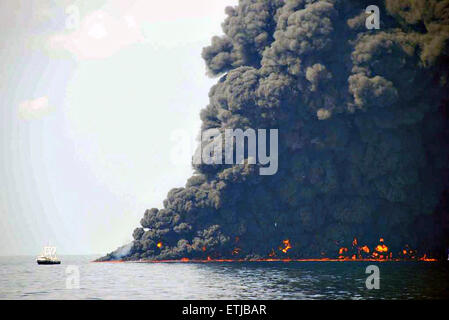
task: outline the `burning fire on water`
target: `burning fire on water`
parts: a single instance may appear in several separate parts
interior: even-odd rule
[[[355,237],[352,242],[352,247],[339,247],[337,258],[324,257],[315,259],[294,259],[276,258],[276,253],[273,248],[268,255],[269,259],[260,259],[256,261],[399,261],[408,260],[431,261],[437,261],[436,259],[430,258],[425,254],[420,257],[417,254],[416,250],[411,250],[407,244],[404,249],[395,256],[385,242],[384,238],[380,238],[378,243],[372,250],[367,244],[359,245],[359,240]],[[289,250],[293,248],[293,246],[289,239],[287,239],[282,241],[282,245],[278,249],[285,254],[288,254]]]
[[[293,249],[293,245],[289,239],[283,240],[279,250],[283,253],[280,259],[273,248],[269,253],[267,258],[257,259],[250,259],[238,258],[237,256],[245,250],[240,247],[235,247],[230,254],[235,257],[231,259],[223,258],[219,258],[218,254],[213,254],[214,258],[208,255],[206,259],[192,259],[185,257],[178,260],[141,260],[133,262],[149,262],[153,263],[174,262],[194,262],[198,263],[213,262],[245,262],[250,261],[261,262],[265,261],[270,262],[313,261],[405,261],[409,260],[414,261],[438,261],[429,257],[425,254],[420,257],[416,250],[411,249],[407,244],[397,254],[393,254],[383,238],[379,238],[379,243],[372,249],[366,244],[361,245],[358,239],[354,238],[350,247],[340,247],[336,255],[337,258],[324,257],[325,253],[322,252],[323,258],[301,259],[289,258],[290,250]],[[163,242],[158,242],[157,246],[160,250],[163,246]],[[207,248],[204,246],[201,251],[206,252]],[[235,242],[239,243],[239,238],[236,236]],[[112,262],[126,262],[121,260]]]
[[[376,245],[372,251],[367,245],[359,246],[357,238],[354,238],[351,250],[346,247],[341,247],[338,252],[339,254],[338,259],[343,260],[373,261],[392,261],[409,260],[432,261],[436,261],[436,259],[428,258],[425,253],[422,257],[418,257],[415,250],[411,250],[408,245],[400,252],[395,256],[393,254],[385,243],[384,237],[379,239],[379,244]]]
[[[281,247],[278,249],[284,253],[287,253],[292,247],[289,240],[287,239],[282,241],[284,242],[283,243],[284,247]]]

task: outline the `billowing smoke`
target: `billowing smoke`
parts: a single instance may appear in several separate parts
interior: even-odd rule
[[[111,254],[111,258],[115,260],[119,260],[129,255],[130,254],[133,247],[133,243],[132,242],[122,246],[117,249]]]
[[[394,253],[406,246],[436,256],[443,255],[449,244],[449,169],[449,77],[449,0],[388,0],[378,3],[380,10],[380,29],[367,29],[365,8],[377,1],[297,0],[240,0],[238,7],[225,9],[228,16],[223,25],[225,36],[212,38],[212,44],[202,52],[209,74],[221,77],[210,92],[210,103],[201,113],[202,129],[253,128],[279,128],[279,170],[274,176],[260,176],[256,165],[195,165],[196,174],[188,180],[185,187],[171,190],[164,202],[164,208],[147,210],[133,235],[135,240],[126,259],[235,258],[264,258],[269,257],[311,258],[336,255],[339,247],[349,245],[355,237],[372,247],[382,236]],[[281,251],[287,238],[292,248]],[[102,259],[114,259],[114,253]]]

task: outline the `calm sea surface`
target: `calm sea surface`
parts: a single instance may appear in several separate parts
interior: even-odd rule
[[[421,262],[388,262],[380,263],[358,262],[272,262],[185,264],[175,263],[153,264],[131,263],[91,263],[95,256],[62,256],[62,265],[40,266],[36,264],[34,257],[0,257],[0,299],[432,299],[449,298],[449,263]],[[380,290],[367,290],[365,284],[366,277],[365,270],[369,264],[376,264],[380,269]],[[75,276],[79,269],[79,289],[67,289],[67,282],[72,283],[69,276]]]

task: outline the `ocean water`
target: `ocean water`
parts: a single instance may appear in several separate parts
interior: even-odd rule
[[[449,263],[429,262],[287,262],[199,263],[160,263],[156,264],[140,263],[92,263],[96,256],[61,256],[62,265],[37,265],[34,257],[0,257],[0,299],[436,299],[449,298]],[[367,290],[365,283],[366,279],[369,275],[365,273],[367,265],[378,265],[380,272],[380,289]],[[79,274],[79,289],[75,280]]]

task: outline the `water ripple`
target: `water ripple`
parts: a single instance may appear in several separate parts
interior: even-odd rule
[[[367,290],[365,286],[366,275],[365,270],[369,263],[359,262],[331,262],[253,263],[163,264],[146,264],[124,263],[119,264],[99,263],[90,263],[96,257],[88,256],[63,257],[63,264],[52,266],[38,266],[32,257],[0,257],[0,299],[191,299],[375,299],[437,299],[449,297],[449,269],[447,263],[394,262],[378,264],[381,272],[381,290]],[[80,275],[80,289],[66,289],[66,265],[75,265],[79,267]]]

